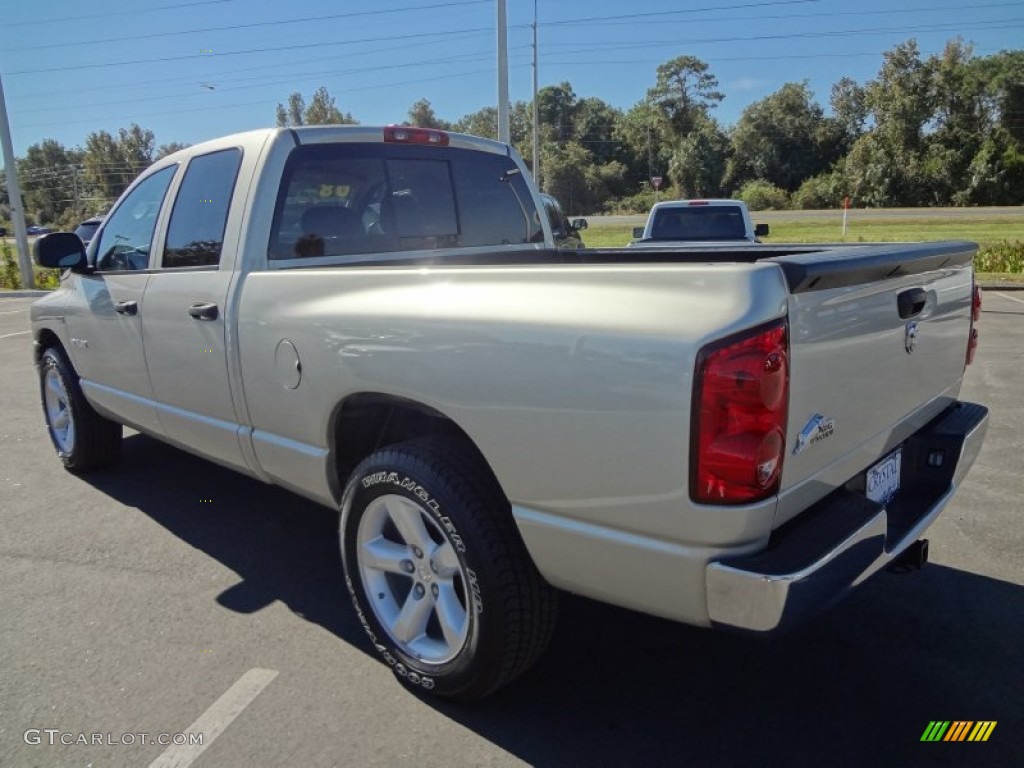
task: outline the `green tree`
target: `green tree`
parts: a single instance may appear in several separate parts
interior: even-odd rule
[[[308,107],[300,92],[294,92],[289,95],[287,107],[279,102],[276,107],[276,122],[279,127],[294,127],[306,125],[349,124],[358,124],[357,120],[349,113],[342,112],[336,105],[336,101],[329,93],[326,87],[322,86],[314,92]]]
[[[613,189],[622,189],[625,166],[615,161],[600,165],[594,163],[588,151],[577,142],[571,141],[566,143],[549,142],[545,144],[541,162],[545,180],[545,190],[560,200],[569,216],[598,211],[612,195]]]
[[[724,94],[717,90],[718,80],[709,70],[709,65],[695,57],[686,55],[677,57],[657,67],[656,85],[647,91],[647,100],[662,113],[678,137],[686,136],[694,127],[700,117],[704,117],[724,99]]]
[[[997,127],[1006,132],[1009,138],[1020,147],[1024,149],[1024,50],[1001,51],[979,63],[980,76],[988,85],[988,96],[996,114]]]
[[[838,124],[826,120],[822,107],[815,102],[807,83],[787,83],[774,93],[748,106],[743,112],[732,134],[733,154],[727,177],[727,184],[735,189],[746,181],[762,179],[789,192],[795,191],[803,181],[824,171],[839,157],[841,147],[838,134]]]
[[[158,160],[169,155],[188,147],[190,145],[180,142],[173,142],[159,146],[154,159]]]
[[[452,125],[453,131],[497,140],[498,136],[497,126],[498,122],[497,108],[489,106],[464,116]],[[519,101],[510,105],[509,116],[509,126],[511,142],[521,154],[529,147],[529,139],[532,127],[530,105],[526,102]]]
[[[612,136],[621,143],[623,161],[627,167],[627,176],[634,188],[638,189],[648,184],[651,176],[664,176],[668,173],[675,142],[669,123],[663,112],[648,102],[641,102],[630,108],[617,122]]]
[[[80,173],[81,151],[69,150],[54,139],[47,139],[29,147],[24,158],[16,161],[26,212],[31,219],[40,224],[59,224],[66,214],[77,210],[80,205],[81,187]]]
[[[573,138],[587,149],[596,163],[601,164],[617,161],[627,164],[631,160],[623,142],[615,137],[616,127],[623,116],[623,112],[597,97],[588,97],[577,101],[575,110]]]
[[[934,92],[934,65],[930,62],[922,61],[916,41],[910,40],[896,46],[883,55],[883,63],[877,79],[868,84],[866,92],[866,102],[874,119],[875,128],[894,149],[916,151],[921,148],[925,126],[935,113]]]
[[[477,111],[464,116],[454,123],[454,130],[458,132],[485,138],[497,139],[497,109],[493,107],[485,107]]]
[[[869,113],[865,89],[850,77],[843,77],[832,86],[831,91],[830,104],[834,120],[843,138],[843,153],[848,152],[852,145],[864,132]]]
[[[723,182],[731,149],[729,138],[713,118],[705,117],[699,120],[692,131],[680,141],[669,162],[669,173],[676,188],[683,197],[718,197],[724,194]]]
[[[407,125],[444,130],[450,130],[451,124],[437,117],[429,100],[424,98],[419,100],[412,105],[408,112],[408,116]]]
[[[569,141],[574,137],[577,100],[570,83],[563,82],[557,86],[546,86],[540,89],[537,96],[539,121],[543,140],[564,142]]]
[[[128,129],[120,128],[116,137],[106,131],[93,132],[87,137],[82,162],[84,166],[84,179],[94,208],[106,207],[112,204],[135,178],[152,163],[154,151],[154,135],[152,131],[144,129],[133,123]]]

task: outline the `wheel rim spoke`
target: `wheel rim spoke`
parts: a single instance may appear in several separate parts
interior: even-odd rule
[[[398,640],[407,644],[411,644],[425,633],[427,623],[433,610],[433,602],[423,595],[417,596],[414,590],[410,590],[404,605],[393,623],[392,630]]]
[[[435,546],[426,528],[419,507],[400,497],[395,496],[390,498],[387,503],[387,512],[407,545],[419,547],[423,552],[428,552]]]
[[[61,430],[65,430],[68,425],[70,417],[67,408],[59,412],[57,416],[53,420],[53,428]]]
[[[43,390],[44,395],[43,399],[50,431],[59,449],[66,452],[72,450],[75,433],[73,420],[68,396],[63,383],[58,374],[55,370],[51,369],[46,372]]]
[[[46,383],[47,388],[54,396],[59,401],[63,401],[64,397],[64,392],[63,387],[55,374],[49,374]]]
[[[362,545],[362,562],[364,567],[389,573],[408,575],[402,568],[402,562],[410,559],[409,547],[404,545],[393,542],[381,536]]]
[[[467,614],[452,584],[441,584],[435,601],[438,620],[445,640],[450,649],[456,649],[460,647],[464,639],[467,620]]]

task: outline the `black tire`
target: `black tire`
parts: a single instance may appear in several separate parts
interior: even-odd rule
[[[75,474],[101,468],[115,462],[119,456],[122,437],[122,425],[100,416],[85,399],[79,384],[78,377],[62,349],[55,346],[44,350],[39,367],[41,401],[48,432],[60,459],[66,469]],[[56,424],[66,413],[71,428],[68,432]],[[48,396],[48,382],[59,387],[55,386]]]
[[[340,519],[341,554],[346,583],[359,618],[377,652],[405,685],[416,691],[458,701],[479,700],[526,671],[548,646],[557,615],[557,594],[538,573],[515,526],[508,503],[488,469],[456,440],[431,439],[408,442],[383,449],[366,458],[352,473],[343,496]],[[403,602],[398,620],[390,622],[398,634],[401,615],[415,596],[419,594],[428,615],[416,643],[399,641],[381,619]],[[432,553],[421,552],[396,527],[395,505],[415,519],[417,510]],[[367,541],[383,542],[390,554],[406,568],[415,562],[408,574],[392,568],[365,568],[359,557],[370,558]],[[449,642],[448,630],[454,635],[460,626],[463,640]]]

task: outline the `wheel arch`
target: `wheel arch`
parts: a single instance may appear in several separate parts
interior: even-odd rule
[[[426,437],[445,437],[458,441],[470,459],[475,460],[487,471],[504,494],[504,490],[492,467],[474,440],[451,418],[433,407],[412,399],[379,392],[363,392],[349,395],[336,406],[331,416],[328,437],[331,459],[329,467],[331,491],[339,501],[347,480],[357,465],[375,451],[386,446]]]
[[[57,333],[49,328],[42,328],[36,334],[34,340],[33,358],[36,365],[41,363],[43,354],[45,350],[51,347],[56,347],[60,349],[70,361],[70,357],[66,348]]]

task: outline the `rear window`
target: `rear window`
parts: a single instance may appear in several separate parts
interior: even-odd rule
[[[736,206],[697,206],[693,207],[665,208],[656,211],[651,233],[652,239],[663,240],[682,240],[703,241],[744,239],[746,235],[742,210]]]
[[[465,150],[370,144],[304,145],[293,150],[284,173],[272,227],[269,251],[271,260],[387,252],[529,244],[543,241],[543,231],[526,182],[511,159],[500,155]]]

